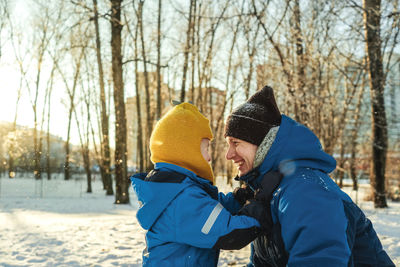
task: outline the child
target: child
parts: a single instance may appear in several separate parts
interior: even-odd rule
[[[152,133],[150,141],[151,159],[155,166],[149,174],[137,174],[131,177],[133,188],[137,195],[140,205],[137,215],[137,219],[142,227],[147,230],[146,237],[147,246],[143,253],[143,266],[217,266],[219,253],[219,249],[240,249],[252,241],[258,234],[260,230],[258,221],[253,218],[245,216],[235,216],[231,213],[237,213],[241,206],[234,198],[232,193],[225,195],[218,192],[217,188],[213,186],[214,176],[209,164],[210,158],[208,150],[209,142],[213,137],[208,119],[203,116],[193,104],[183,103],[176,106],[165,115],[156,125]]]

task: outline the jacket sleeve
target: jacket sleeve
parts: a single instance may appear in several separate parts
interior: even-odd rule
[[[225,194],[220,192],[219,194],[218,192],[218,200],[224,207],[226,209],[232,214],[235,214],[240,210],[241,206],[235,199],[233,193],[231,192],[225,195]]]
[[[291,184],[282,194],[279,200],[278,218],[281,225],[281,231],[286,250],[289,254],[288,266],[347,266],[351,253],[347,240],[347,219],[345,214],[342,200],[326,188],[314,181],[308,181],[304,179],[299,179]]]
[[[256,219],[246,216],[235,216],[230,214],[220,202],[211,198],[208,194],[198,187],[193,186],[188,188],[178,195],[174,202],[175,240],[179,243],[184,243],[193,246],[203,248],[232,249],[241,249],[255,239],[259,233],[259,227],[260,225]]]

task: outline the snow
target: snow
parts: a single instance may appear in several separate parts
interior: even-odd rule
[[[114,205],[114,196],[105,196],[101,183],[98,179],[93,182],[93,194],[86,193],[86,181],[82,179],[76,179],[65,181],[60,177],[49,181],[45,179],[37,180],[27,177],[20,177],[12,179],[0,177],[0,266],[141,266],[141,253],[145,246],[144,231],[137,222],[135,215],[138,206],[131,189],[131,205]],[[363,196],[368,189],[368,185],[362,185],[357,195],[347,187],[345,189],[364,211],[371,220],[386,250],[396,265],[400,266],[400,203],[388,202],[389,209],[373,209],[373,203],[363,201]],[[249,246],[239,251],[222,251],[220,255],[219,266],[242,266],[246,264],[249,254]],[[227,192],[233,189],[218,180],[220,191]]]

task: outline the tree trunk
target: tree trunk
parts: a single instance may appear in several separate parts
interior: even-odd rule
[[[73,85],[72,89],[71,90],[68,88],[68,84],[66,80],[64,80],[65,85],[66,83],[69,98],[70,100],[70,105],[68,117],[67,138],[65,144],[65,149],[66,153],[64,167],[64,180],[69,180],[70,178],[70,144],[69,146],[70,137],[71,125],[73,112],[75,108],[74,104],[75,98],[75,94],[79,76],[81,64],[81,61],[83,57],[84,53],[84,48],[82,48],[81,51],[79,58],[76,64],[76,68],[74,76]]]
[[[305,84],[305,64],[303,46],[303,40],[301,28],[301,17],[299,4],[299,0],[295,0],[294,2],[293,17],[294,15],[293,35],[295,42],[296,46],[297,68],[297,89],[300,94],[300,103],[295,105],[299,107],[299,114],[295,114],[298,116],[300,122],[308,126],[308,116],[306,94],[305,89],[306,91]],[[298,102],[297,98],[294,102]]]
[[[34,107],[33,106],[34,114],[34,127],[33,131],[34,145],[34,175],[35,179],[41,179],[40,159],[41,158],[40,155],[38,142],[38,138],[37,137],[38,133],[37,124],[38,126],[37,117],[37,108],[36,103]]]
[[[228,94],[230,86],[230,81],[232,66],[232,62],[233,54],[239,30],[240,22],[242,22],[238,19],[234,30],[233,35],[231,46],[229,52],[228,66],[226,79],[225,84],[225,97],[222,111],[219,118],[217,119],[216,136],[220,131],[222,135],[222,128],[224,124],[223,119],[228,101],[231,100],[231,105],[230,112],[232,112],[233,95],[228,99]],[[226,160],[225,169],[227,184],[232,184],[232,170],[233,166],[231,161],[227,161]],[[214,161],[216,161],[218,152],[213,149],[212,153],[212,157]],[[242,6],[241,13],[243,13],[243,4]]]
[[[252,1],[253,11],[254,16],[256,16],[258,22],[262,27],[267,38],[270,42],[278,56],[280,64],[281,64],[283,73],[286,78],[286,82],[288,95],[287,99],[287,103],[286,103],[288,107],[293,106],[293,112],[295,115],[295,119],[299,121],[298,114],[298,108],[297,103],[295,97],[295,91],[293,83],[294,78],[287,62],[287,57],[283,53],[279,44],[273,39],[273,35],[271,35],[267,27],[264,23],[262,19],[264,10],[260,12],[258,11],[256,6],[255,1]],[[291,97],[293,100],[293,104],[290,100]]]
[[[139,12],[138,21],[140,33],[140,37],[142,50],[143,63],[144,71],[143,76],[144,74],[144,81],[146,101],[146,116],[147,120],[146,127],[146,137],[149,141],[152,132],[153,120],[152,112],[150,111],[151,101],[150,92],[149,79],[147,69],[147,59],[145,47],[143,28],[143,10],[144,0],[140,0],[139,3]],[[150,170],[154,168],[150,160],[146,160],[146,170]],[[150,158],[150,154],[147,146],[146,145],[145,150],[146,159]]]
[[[345,161],[346,161],[344,157],[344,148],[345,146],[343,136],[340,145],[340,152],[339,165],[341,169],[340,168],[339,178],[339,182],[338,184],[340,188],[343,188],[343,180],[345,172],[345,167],[344,169]]]
[[[358,190],[358,183],[356,169],[356,163],[357,147],[358,141],[357,143],[358,134],[361,122],[361,106],[363,98],[365,86],[365,77],[363,74],[362,79],[361,88],[358,96],[356,108],[354,114],[354,124],[352,128],[351,139],[351,155],[349,167],[350,169],[350,174],[353,181],[353,190]]]
[[[53,84],[53,70],[56,70],[53,67],[51,77],[51,82],[49,94],[49,99],[47,109],[47,121],[46,140],[47,147],[46,152],[46,167],[47,179],[50,180],[51,180],[51,169],[50,152],[51,148],[50,137],[50,128],[51,108],[51,96]]]
[[[84,164],[84,166],[87,178],[87,193],[92,193],[92,182],[91,184],[92,178],[90,162],[90,157],[88,145],[87,144],[83,146],[82,153]]]
[[[66,156],[65,154],[64,171],[64,180],[69,180],[70,178],[70,164],[69,166],[70,158],[70,154],[69,137],[69,133],[67,136],[67,140],[66,140],[64,145]],[[68,126],[68,129],[70,129],[70,126]],[[70,123],[67,124],[70,125]]]
[[[191,32],[192,30],[191,43],[191,84],[190,88],[191,92],[191,96],[190,101],[195,105],[196,105],[195,90],[194,86],[195,82],[195,65],[196,53],[195,46],[196,42],[195,27],[196,26],[197,4],[196,0],[194,0],[193,15],[193,20],[192,27]]]
[[[138,147],[137,157],[139,169],[139,173],[144,171],[144,162],[143,139],[142,122],[141,105],[139,87],[139,82],[138,59],[138,47],[137,42],[138,32],[138,28],[136,28],[135,33],[134,47],[135,49],[135,85],[136,95],[137,127],[137,149]]]
[[[251,83],[253,75],[254,67],[254,58],[256,54],[257,50],[257,37],[259,32],[260,24],[257,24],[255,34],[255,36],[251,38],[247,38],[247,51],[249,62],[249,70],[246,81],[245,94],[246,99],[248,99],[250,95]],[[253,42],[252,46],[251,42]]]
[[[161,101],[162,103],[161,94],[161,44],[161,20],[162,4],[162,0],[159,0],[158,5],[158,14],[157,35],[157,109],[156,120],[160,119],[161,115]]]
[[[121,6],[122,0],[111,0],[111,39],[112,61],[112,73],[114,89],[115,119],[116,119],[115,132],[115,137],[116,141],[115,148],[115,169],[116,191],[115,204],[125,204],[129,203],[128,181],[127,172],[127,161],[126,157],[127,153],[126,140],[127,142],[126,122],[126,118],[124,96],[123,71],[122,67],[121,40],[122,23],[121,22]]]
[[[192,30],[191,32],[192,26],[192,20],[193,0],[191,0],[190,3],[189,12],[188,25],[186,39],[186,43],[184,53],[184,60],[182,76],[182,81],[181,90],[180,101],[183,102],[185,101],[185,95],[186,79],[188,66],[188,62],[190,46],[191,37],[190,37]]]
[[[93,0],[94,10],[94,19],[96,35],[96,51],[97,61],[99,76],[100,92],[101,114],[101,128],[102,132],[101,153],[101,170],[102,179],[104,182],[104,187],[106,191],[106,195],[113,195],[112,179],[111,175],[110,166],[111,157],[110,153],[109,136],[109,118],[107,112],[107,108],[106,103],[104,79],[103,67],[101,53],[101,45],[99,28],[98,17],[97,0]]]
[[[374,188],[373,192],[374,204],[375,208],[382,208],[387,207],[385,187],[385,177],[386,157],[388,142],[387,125],[384,101],[384,80],[382,59],[381,50],[380,27],[381,9],[380,11],[381,0],[363,0],[364,10],[364,23],[366,39],[366,49],[368,68],[370,81],[372,121],[372,159],[371,184]]]
[[[39,139],[38,152],[40,156],[39,161],[39,166],[40,170],[44,169],[42,167],[41,160],[40,160],[43,150],[43,140],[44,136],[43,133],[44,131],[43,130],[46,112],[47,103],[50,102],[51,90],[52,92],[53,77],[55,69],[55,65],[53,65],[53,67],[51,71],[49,83],[47,86],[43,107],[42,114],[42,118],[40,128]],[[50,108],[49,111],[47,112],[50,112]]]
[[[21,97],[22,87],[22,76],[21,74],[20,81],[20,85],[18,89],[17,95],[17,99],[15,109],[15,114],[14,118],[12,131],[14,132],[13,140],[11,142],[10,146],[8,150],[9,160],[9,171],[8,169],[9,178],[14,178],[15,176],[14,156],[14,145],[16,141],[17,127],[16,128],[17,122],[18,110],[19,102]]]

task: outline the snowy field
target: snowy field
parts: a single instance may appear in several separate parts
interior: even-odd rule
[[[86,180],[78,180],[64,181],[60,178],[49,181],[45,180],[36,181],[32,178],[21,178],[9,179],[1,176],[0,181],[0,266],[141,266],[141,251],[145,247],[144,232],[137,222],[135,216],[137,204],[131,190],[131,205],[114,205],[114,196],[106,197],[99,180],[93,181],[93,194],[86,194]],[[367,187],[363,185],[358,193],[347,191],[365,212],[372,221],[386,250],[396,265],[400,267],[400,203],[389,202],[389,209],[375,210],[372,202],[366,202],[362,200]],[[219,266],[244,266],[250,253],[247,247],[239,251],[222,251],[219,262]],[[226,192],[232,189],[219,180],[220,190]]]

